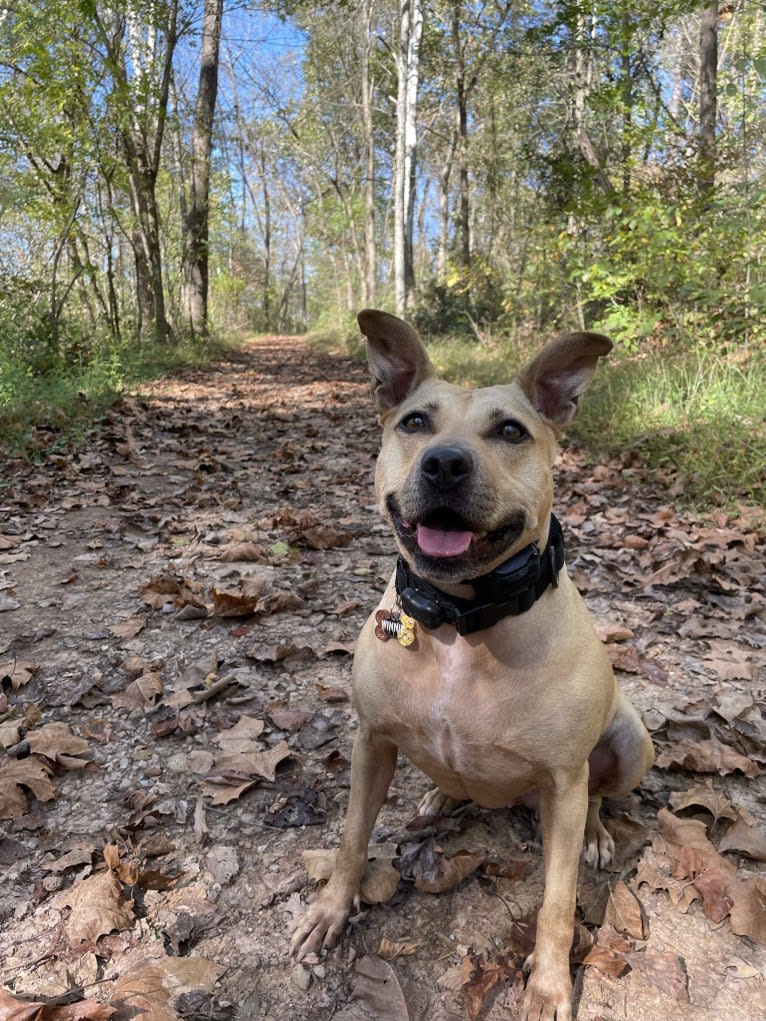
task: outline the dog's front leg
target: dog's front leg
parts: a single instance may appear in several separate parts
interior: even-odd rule
[[[371,734],[362,723],[355,741],[352,758],[350,799],[344,831],[334,870],[326,885],[295,928],[291,944],[291,951],[300,961],[307,954],[334,945],[340,934],[359,890],[368,860],[368,843],[376,819],[385,798],[396,767],[397,750],[395,745]]]
[[[573,936],[577,878],[588,806],[588,770],[587,763],[578,775],[557,776],[540,788],[540,808],[545,866],[545,886],[543,902],[537,921],[537,932],[535,949],[528,962],[532,969],[525,992],[522,1015],[525,1021],[571,1021],[572,986],[569,971],[569,957]]]

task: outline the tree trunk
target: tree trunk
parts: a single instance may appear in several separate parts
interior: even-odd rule
[[[413,252],[414,204],[416,187],[415,164],[417,141],[416,111],[419,80],[419,53],[423,24],[422,0],[400,0],[400,33],[397,60],[398,84],[397,109],[397,130],[394,175],[394,274],[396,311],[401,316],[411,302],[414,284]]]
[[[212,147],[213,127],[218,85],[218,72],[223,0],[205,0],[203,28],[200,58],[200,71],[193,132],[190,197],[184,227],[184,259],[181,300],[183,317],[194,335],[205,336],[208,327],[210,162]]]
[[[466,268],[470,265],[471,250],[468,151],[468,89],[466,81],[465,53],[461,40],[460,22],[461,10],[460,0],[456,0],[453,6],[452,17],[452,28],[453,44],[456,61],[456,77],[455,81],[456,95],[456,125],[458,180],[458,203],[456,219],[457,240],[456,247],[456,255],[460,265]]]
[[[596,15],[589,15],[590,26],[585,14],[579,13],[577,17],[577,34],[575,50],[573,116],[575,139],[581,154],[594,171],[594,177],[602,189],[610,196],[614,194],[614,188],[606,172],[589,135],[587,124],[587,113],[589,97],[592,90],[593,68],[592,47],[596,32]]]
[[[373,114],[373,102],[374,86],[371,75],[370,60],[372,41],[372,28],[373,0],[367,0],[364,9],[364,37],[362,43],[361,77],[362,97],[362,120],[365,170],[363,186],[364,204],[364,244],[365,260],[362,281],[362,302],[365,307],[374,306],[376,301],[377,261],[375,230],[375,144]]]
[[[699,47],[699,87],[698,184],[701,192],[706,199],[712,198],[715,186],[717,99],[718,27],[719,14],[717,2],[705,7],[702,12],[700,24]]]

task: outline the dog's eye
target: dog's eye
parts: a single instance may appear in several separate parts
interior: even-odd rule
[[[418,412],[413,412],[404,417],[399,424],[399,428],[408,433],[416,433],[426,431],[428,427],[428,418],[424,413]]]
[[[512,443],[517,443],[521,442],[529,436],[528,432],[522,424],[515,420],[507,420],[500,425],[498,432],[502,439]]]

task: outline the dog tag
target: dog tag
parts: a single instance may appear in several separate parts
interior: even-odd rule
[[[393,637],[404,647],[412,645],[415,639],[415,622],[413,618],[395,609],[390,611],[384,610],[378,610],[375,615],[375,636],[384,642]]]

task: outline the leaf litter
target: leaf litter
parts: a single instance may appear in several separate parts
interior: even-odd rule
[[[295,966],[286,956],[290,923],[332,867],[347,799],[354,720],[348,697],[351,657],[359,628],[393,568],[393,544],[373,505],[372,479],[378,438],[363,365],[308,350],[292,338],[263,338],[205,372],[190,371],[118,403],[75,448],[51,446],[41,464],[5,462],[0,479],[0,864],[6,876],[0,926],[0,1018],[176,1018],[442,1019],[515,1017],[542,891],[542,865],[536,821],[526,808],[487,812],[470,805],[449,819],[412,817],[428,781],[402,763],[379,819],[361,906],[336,952]],[[608,807],[618,858],[603,874],[581,869],[573,968],[581,1016],[648,1021],[728,1016],[763,1021],[766,957],[764,648],[766,644],[763,521],[751,508],[692,517],[668,503],[676,478],[660,494],[634,452],[599,466],[570,443],[557,464],[557,507],[566,525],[568,560],[618,672],[653,732],[659,761],[637,793]]]

